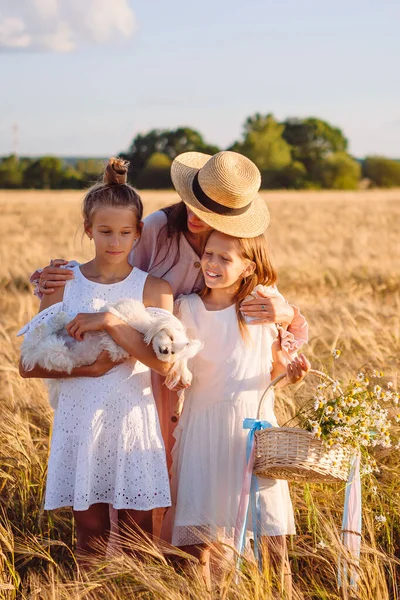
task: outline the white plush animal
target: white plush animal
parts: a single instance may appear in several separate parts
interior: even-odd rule
[[[21,357],[24,368],[30,371],[36,364],[48,370],[65,371],[69,373],[76,367],[93,363],[103,350],[107,351],[114,362],[130,356],[105,332],[89,332],[84,335],[83,341],[77,341],[70,337],[65,329],[65,325],[71,321],[71,316],[64,312],[58,312],[35,325],[33,319],[31,328],[24,328],[19,334],[26,333],[21,349]],[[202,344],[197,340],[189,340],[184,326],[174,315],[162,309],[146,308],[138,300],[126,299],[113,304],[105,305],[100,311],[112,313],[143,334],[145,343],[151,344],[158,360],[174,364],[166,379],[166,385],[171,389],[180,381],[190,385],[192,377],[187,365],[188,360],[198,352]],[[58,380],[50,380],[50,403],[55,408],[58,392],[55,385]]]

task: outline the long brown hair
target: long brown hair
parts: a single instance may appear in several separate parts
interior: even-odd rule
[[[174,246],[176,247],[175,255],[172,265],[159,277],[163,277],[179,262],[180,256],[180,240],[181,234],[187,232],[187,211],[185,202],[181,201],[162,209],[167,218],[167,222],[160,230],[157,239],[155,256],[158,261],[153,266],[153,268],[162,264],[171,251]]]
[[[136,216],[138,226],[142,219],[143,213],[143,205],[140,196],[132,186],[127,183],[127,177],[129,162],[118,158],[110,158],[107,164],[101,180],[89,189],[84,198],[82,208],[82,213],[84,220],[85,226],[90,226],[95,209],[101,206],[123,207],[132,209]]]
[[[249,336],[245,319],[240,310],[240,307],[245,298],[251,294],[257,285],[271,286],[277,281],[277,274],[270,253],[265,235],[262,234],[253,238],[234,238],[237,240],[242,258],[252,261],[255,266],[254,271],[248,276],[243,278],[236,296],[236,312],[240,331],[244,340]],[[204,296],[209,292],[209,288],[205,287],[200,296]]]

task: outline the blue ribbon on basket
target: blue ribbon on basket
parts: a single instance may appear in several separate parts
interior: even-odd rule
[[[243,422],[243,429],[249,429],[246,446],[246,464],[235,529],[234,546],[238,555],[238,564],[244,550],[246,538],[246,533],[249,515],[249,510],[251,505],[253,535],[254,539],[254,555],[261,569],[261,553],[260,549],[261,527],[261,519],[259,501],[259,490],[257,477],[253,473],[255,446],[255,432],[264,429],[273,427],[269,421],[246,418]]]

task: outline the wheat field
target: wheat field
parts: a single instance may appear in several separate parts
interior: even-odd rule
[[[143,561],[127,556],[112,556],[89,572],[80,572],[74,560],[74,531],[68,509],[46,514],[42,508],[52,414],[42,381],[21,379],[18,374],[19,342],[15,335],[19,328],[36,313],[38,305],[28,281],[29,273],[53,258],[65,257],[86,260],[91,258],[89,244],[83,239],[80,212],[81,192],[0,192],[0,378],[0,598],[9,599],[109,598],[178,599],[200,598],[265,599],[280,597],[267,573],[261,575],[250,563],[238,579],[230,571],[209,597],[200,579],[176,573],[159,549],[151,545],[142,551]],[[289,301],[300,307],[310,325],[310,341],[305,351],[314,367],[325,369],[336,378],[346,381],[366,366],[379,369],[396,385],[400,369],[400,190],[368,191],[353,192],[272,192],[264,194],[271,213],[271,224],[268,236],[278,273],[278,286]],[[298,533],[290,542],[290,556],[294,577],[294,598],[321,599],[351,597],[351,590],[337,591],[336,567],[340,550],[339,532],[343,502],[343,486],[291,485]],[[364,524],[359,586],[355,597],[365,600],[399,598],[398,561],[400,557],[400,507],[399,458],[395,450],[380,455],[381,471],[374,479],[366,479],[363,486]],[[277,401],[279,417],[282,422],[294,414],[296,403],[309,392],[306,384]],[[146,214],[177,200],[173,192],[142,192]],[[341,359],[334,361],[331,355],[333,348],[341,349]],[[386,516],[386,523],[378,523],[374,518],[380,515]]]

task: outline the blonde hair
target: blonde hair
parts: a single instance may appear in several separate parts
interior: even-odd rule
[[[238,238],[239,245],[242,253],[242,257],[251,261],[255,264],[255,268],[252,274],[244,278],[241,283],[236,298],[236,312],[241,333],[244,338],[247,336],[247,327],[245,319],[240,310],[241,304],[247,296],[251,294],[257,285],[261,285],[270,286],[275,284],[277,279],[277,274],[272,259],[270,255],[267,241],[265,235],[262,234],[254,238]]]
[[[143,212],[143,205],[140,197],[136,190],[127,182],[127,177],[129,162],[119,158],[113,157],[109,159],[100,182],[91,187],[86,194],[83,201],[82,210],[85,226],[89,226],[96,208],[100,206],[123,207],[132,209],[136,216],[138,223],[142,220]]]
[[[248,335],[247,327],[245,319],[240,310],[240,307],[245,298],[251,294],[257,285],[262,285],[269,286],[275,284],[277,277],[276,270],[269,252],[268,244],[265,235],[263,234],[253,238],[235,238],[239,245],[240,253],[243,259],[247,259],[254,263],[255,267],[253,272],[248,276],[243,278],[236,296],[236,313],[241,334],[245,340]],[[210,291],[206,286],[200,295],[204,297]]]

